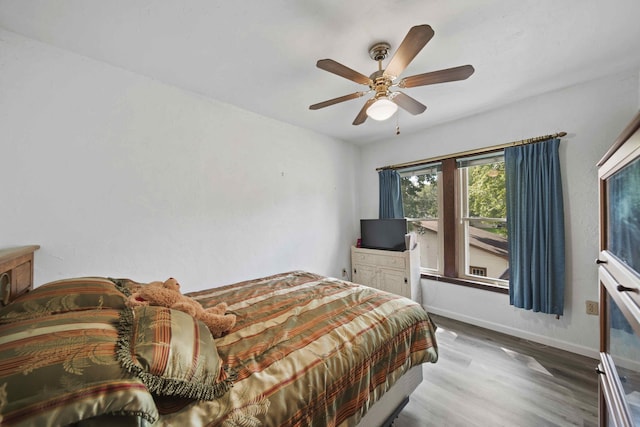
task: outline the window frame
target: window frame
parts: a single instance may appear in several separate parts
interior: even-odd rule
[[[460,279],[485,282],[498,287],[508,287],[508,280],[501,279],[497,277],[484,277],[472,274],[467,268],[470,264],[470,243],[467,239],[471,239],[471,233],[470,229],[472,221],[502,222],[506,225],[506,218],[472,217],[468,216],[468,168],[476,165],[458,166],[458,161],[461,160],[480,157],[484,158],[489,157],[493,160],[497,157],[501,157],[504,163],[504,149],[496,152],[484,153],[476,154],[468,156],[456,156],[456,188],[459,194],[455,195],[457,201],[456,218],[458,226],[458,235],[459,239],[458,243],[459,259],[460,264],[458,266]]]
[[[508,283],[504,280],[484,279],[479,276],[470,276],[459,270],[464,266],[460,265],[464,260],[462,252],[465,248],[462,227],[460,204],[461,190],[457,160],[473,156],[471,155],[459,155],[437,159],[441,164],[441,184],[439,190],[439,219],[438,238],[442,254],[439,254],[439,271],[421,268],[421,277],[431,280],[482,289],[505,294],[509,294]],[[474,155],[505,152],[503,147],[474,153]],[[444,194],[452,196],[445,197]]]

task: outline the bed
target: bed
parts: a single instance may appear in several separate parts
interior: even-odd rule
[[[435,326],[420,305],[408,299],[356,284],[303,271],[293,271],[188,294],[206,307],[224,301],[238,318],[235,327],[221,338],[213,339],[204,325],[185,313],[162,307],[127,307],[127,295],[136,287],[146,285],[127,278],[91,277],[72,278],[44,284],[20,296],[0,309],[0,425],[142,426],[326,426],[383,425],[393,417],[422,378],[420,364],[437,361]]]

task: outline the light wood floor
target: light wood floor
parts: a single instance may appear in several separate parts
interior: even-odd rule
[[[431,316],[438,326],[439,361],[435,364],[423,364],[424,380],[412,395],[409,403],[394,422],[394,427],[502,426],[515,427],[568,426],[597,427],[597,377],[595,372],[596,360],[438,316]]]

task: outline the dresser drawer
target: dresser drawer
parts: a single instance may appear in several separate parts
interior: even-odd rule
[[[362,264],[373,265],[381,267],[404,269],[406,268],[406,258],[404,257],[392,255],[383,255],[359,252],[353,254],[352,261],[355,264]]]
[[[378,265],[382,267],[396,268],[405,270],[406,266],[406,257],[386,256],[381,256],[378,261]]]
[[[352,254],[352,262],[358,264],[377,265],[379,258],[383,258],[377,255],[368,253],[361,252],[357,252]]]

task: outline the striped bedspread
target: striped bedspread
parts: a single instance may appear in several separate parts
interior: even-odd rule
[[[0,310],[0,425],[15,426],[174,426],[264,427],[269,426],[354,426],[380,397],[412,366],[437,360],[435,328],[426,312],[412,300],[343,281],[300,271],[286,273],[189,294],[206,307],[225,301],[238,322],[225,337],[214,340],[204,325],[185,313],[162,307],[127,307],[128,286],[144,286],[128,279],[74,278],[44,284]]]
[[[215,341],[222,363],[238,371],[238,377],[229,393],[218,399],[187,404],[174,401],[160,404],[160,425],[261,426],[318,426],[355,425],[374,402],[414,365],[437,360],[435,329],[426,312],[416,303],[404,298],[350,283],[305,272],[291,272],[190,294],[206,307],[225,300],[229,305],[229,310],[237,315],[237,324],[230,334]]]

